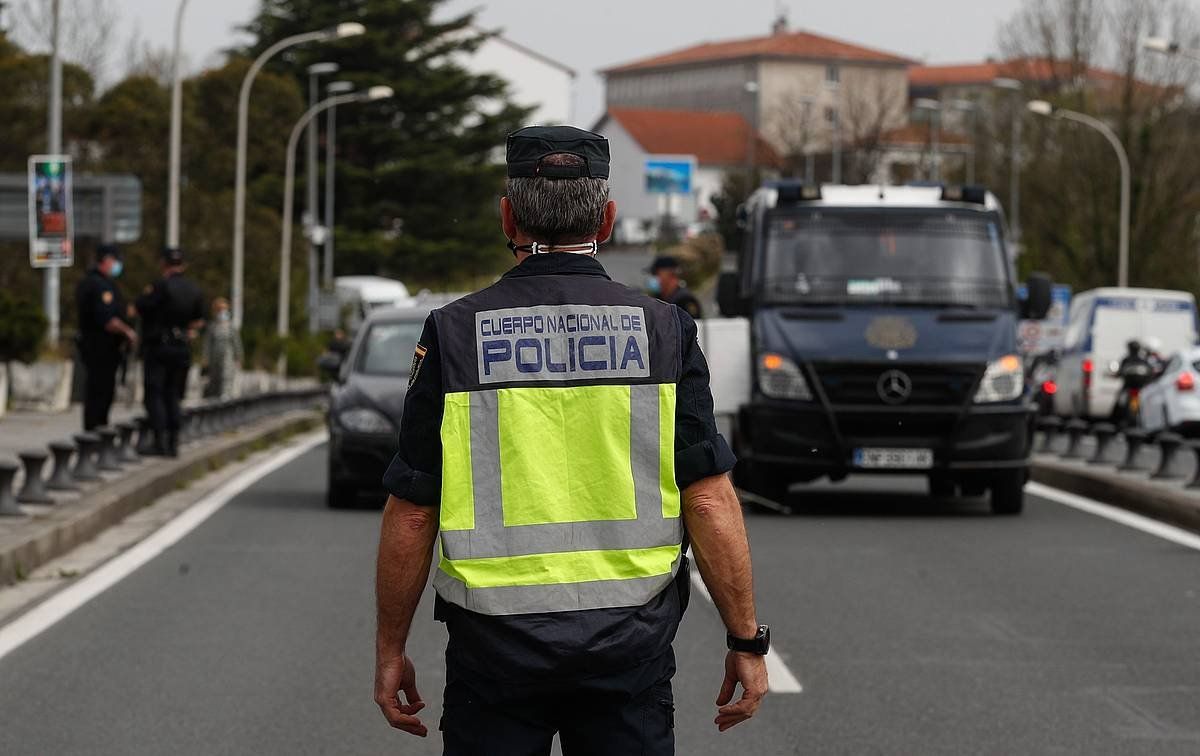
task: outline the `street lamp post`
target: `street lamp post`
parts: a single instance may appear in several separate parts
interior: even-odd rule
[[[1014,244],[1019,244],[1021,232],[1020,217],[1020,185],[1022,108],[1014,106],[1011,126],[1009,207],[1010,213],[1010,236]],[[992,82],[995,88],[1011,92],[1018,96],[1023,90],[1023,86],[1020,81],[1010,78],[997,78]]]
[[[60,0],[52,0],[51,10],[52,14],[50,74],[50,90],[48,120],[48,152],[53,155],[61,154],[62,148],[62,68],[60,50]],[[60,332],[60,270],[56,265],[45,268],[43,284],[43,307],[47,320],[47,341],[52,347],[58,344]]]
[[[244,245],[247,146],[248,136],[248,110],[250,93],[254,80],[264,65],[275,55],[287,48],[313,41],[330,41],[364,34],[366,30],[361,23],[349,22],[326,29],[291,36],[279,41],[267,49],[253,62],[243,80],[239,96],[235,191],[231,301],[232,316],[235,328],[240,328],[243,320]]]
[[[1067,120],[1086,125],[1101,133],[1108,141],[1116,153],[1120,167],[1121,181],[1118,264],[1118,287],[1127,287],[1129,274],[1129,247],[1131,199],[1131,172],[1127,154],[1117,134],[1104,122],[1089,115],[1065,109],[1057,108],[1047,101],[1035,100],[1028,103],[1027,108],[1030,112],[1043,116]]]
[[[1184,48],[1177,42],[1161,37],[1147,37],[1142,40],[1142,45],[1143,49],[1168,55],[1175,55],[1193,60],[1200,61],[1200,51]]]
[[[805,168],[805,183],[811,185],[815,183],[815,157],[812,151],[810,135],[812,131],[812,125],[816,103],[816,98],[812,96],[801,96],[800,101],[803,113]]]
[[[182,101],[182,79],[181,50],[182,30],[185,11],[189,0],[180,0],[176,14],[174,32],[174,49],[172,61],[172,94],[169,157],[167,247],[175,249],[180,247],[181,141]]]
[[[296,151],[300,136],[308,125],[316,116],[332,107],[344,104],[373,101],[390,98],[394,93],[391,87],[375,86],[365,92],[333,96],[311,107],[302,115],[293,128],[287,145],[281,237],[280,258],[279,296],[277,316],[277,335],[284,339],[289,333],[290,259],[294,208],[294,194]],[[281,367],[284,359],[281,355]]]
[[[758,96],[761,88],[757,81],[746,81],[742,87],[747,94],[750,105],[747,120],[748,127],[746,153],[747,157],[747,171],[752,180],[754,175],[757,160],[756,149],[756,128],[758,105]]]
[[[937,99],[919,98],[913,101],[914,108],[928,111],[930,115],[930,138],[931,150],[930,181],[940,181],[940,147],[939,140],[941,104]]]
[[[336,186],[335,182],[336,162],[336,119],[337,107],[333,104],[327,111],[326,161],[325,186],[325,226],[327,231],[324,242],[323,281],[325,289],[332,289],[334,285],[335,221],[335,196]],[[327,92],[330,96],[350,93],[354,88],[354,83],[347,81],[335,81],[328,85]]]
[[[319,286],[319,263],[317,249],[318,239],[314,236],[315,230],[319,225],[318,170],[318,121],[314,119],[306,129],[307,147],[305,176],[306,200],[304,219],[308,240],[308,324],[310,333],[317,333],[319,322],[317,310]],[[322,62],[308,66],[309,82],[309,107],[315,105],[320,97],[319,76],[336,73],[339,69],[338,64],[333,62]]]

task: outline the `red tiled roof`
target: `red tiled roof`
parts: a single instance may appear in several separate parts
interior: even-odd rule
[[[651,110],[624,108],[611,108],[606,115],[618,122],[647,153],[694,155],[700,165],[739,165],[747,162],[751,126],[741,114],[727,112],[706,112],[671,110]],[[755,162],[761,166],[777,166],[780,160],[774,149],[760,134],[755,134]]]
[[[901,64],[913,64],[912,60],[892,54],[804,31],[796,31],[755,38],[705,43],[606,69],[601,73],[610,74],[689,64],[759,57]]]
[[[1005,61],[987,61],[979,63],[952,65],[916,66],[909,69],[910,86],[926,87],[989,84],[996,78],[1010,78],[1025,82],[1042,83],[1070,77],[1072,73],[1072,65],[1069,61],[1044,58],[1019,58]],[[1117,82],[1123,78],[1121,74],[1108,70],[1089,66],[1084,72],[1088,80],[1099,82]]]

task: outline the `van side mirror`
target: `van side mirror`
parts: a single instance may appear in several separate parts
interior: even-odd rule
[[[1049,312],[1052,305],[1053,285],[1051,278],[1043,273],[1034,273],[1029,276],[1026,286],[1028,295],[1022,305],[1022,311],[1021,315],[1023,319],[1038,320],[1044,319]]]
[[[718,279],[717,292],[717,302],[721,314],[726,317],[739,317],[747,314],[745,304],[740,292],[740,275],[734,271],[727,271],[721,273]]]

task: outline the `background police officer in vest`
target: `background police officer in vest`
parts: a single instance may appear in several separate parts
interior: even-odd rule
[[[650,275],[647,284],[649,292],[661,300],[681,307],[694,319],[703,317],[702,308],[699,301],[686,286],[681,276],[681,266],[678,259],[668,254],[656,258],[647,271]]]
[[[199,287],[185,276],[184,258],[181,250],[170,248],[163,251],[161,263],[162,276],[146,288],[136,301],[135,307],[142,320],[144,351],[144,370],[145,406],[155,442],[146,453],[177,457],[182,400],[191,363],[191,343],[204,325],[205,309],[204,300]]]
[[[721,732],[753,716],[767,690],[768,629],[756,621],[750,558],[739,502],[726,475],[735,459],[715,427],[707,364],[697,344],[695,323],[684,311],[613,283],[594,256],[613,228],[617,208],[608,198],[609,150],[604,137],[569,127],[529,127],[509,136],[507,196],[501,201],[502,227],[518,263],[490,288],[434,311],[427,321],[413,361],[396,456],[383,481],[389,492],[379,545],[376,701],[392,726],[425,737],[413,660],[406,655],[406,641],[440,535],[435,618],[448,625],[447,678],[441,727],[449,756],[548,755],[557,732],[565,755],[674,753],[671,643],[688,600],[688,543],[730,634],[715,722]]]
[[[121,253],[117,245],[105,244],[98,248],[95,262],[77,286],[76,297],[79,325],[77,343],[85,374],[85,385],[83,409],[83,429],[89,431],[108,424],[110,411],[114,398],[117,372],[127,352],[133,349],[137,341],[136,333],[125,320],[126,308],[116,281],[124,270]]]

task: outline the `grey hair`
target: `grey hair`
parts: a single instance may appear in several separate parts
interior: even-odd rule
[[[610,196],[608,179],[588,178],[558,179],[536,178],[511,178],[507,180],[506,194],[512,208],[517,227],[534,240],[546,244],[561,244],[591,240],[597,236],[604,221],[605,209]],[[582,165],[583,159],[578,156],[565,153],[547,156],[542,162],[549,165],[570,166]]]

